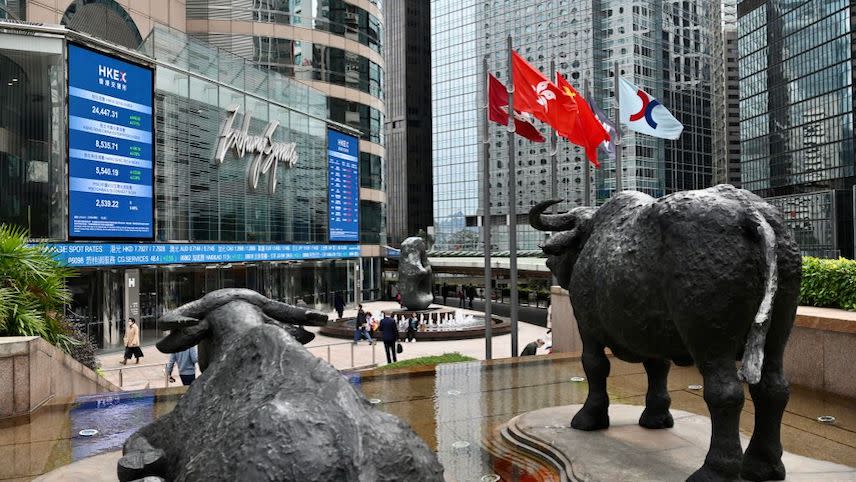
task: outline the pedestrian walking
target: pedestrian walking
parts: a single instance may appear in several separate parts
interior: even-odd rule
[[[459,305],[460,309],[465,307],[465,295],[463,287],[458,291]]]
[[[139,364],[139,359],[144,356],[139,344],[139,328],[134,317],[130,317],[123,341],[125,346],[125,350],[123,360],[119,363],[126,365],[128,360],[133,356],[136,364]]]
[[[184,386],[188,386],[196,379],[196,365],[198,362],[197,350],[195,346],[180,352],[172,353],[166,366],[166,372],[172,382],[174,380],[172,376],[173,367],[177,364],[178,368],[179,376]]]
[[[368,325],[370,332],[371,338],[377,338],[377,332],[379,325],[379,321],[377,317],[370,312],[367,312],[366,316]]]
[[[338,315],[338,319],[343,319],[343,314],[345,303],[341,292],[336,292],[334,298],[334,307]]]
[[[399,334],[398,325],[393,318],[386,316],[381,321],[379,327],[384,345],[387,363],[397,362],[396,343],[399,339]]]
[[[373,341],[371,335],[366,331],[367,317],[367,313],[363,310],[363,306],[359,303],[357,316],[355,320],[354,343],[355,345],[362,339],[367,339],[372,345]]]
[[[416,340],[415,336],[418,329],[419,321],[411,314],[407,320],[407,325],[406,338],[408,342],[415,342]]]
[[[447,302],[448,290],[447,284],[444,282],[441,289],[441,292],[443,300],[443,304],[446,305]]]
[[[529,356],[536,355],[537,349],[545,344],[544,340],[539,338],[535,341],[529,343],[525,347],[519,356]]]

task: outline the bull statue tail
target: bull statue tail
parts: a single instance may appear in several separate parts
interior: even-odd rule
[[[749,230],[755,234],[763,244],[763,252],[766,266],[764,295],[748,334],[744,350],[741,367],[738,371],[738,379],[753,385],[759,383],[762,371],[766,338],[770,325],[771,312],[778,284],[777,253],[776,255],[777,241],[775,232],[762,213],[753,208],[747,220]]]

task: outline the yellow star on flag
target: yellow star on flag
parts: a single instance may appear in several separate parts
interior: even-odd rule
[[[574,99],[577,94],[571,90],[568,86],[563,86],[563,88],[564,94]]]

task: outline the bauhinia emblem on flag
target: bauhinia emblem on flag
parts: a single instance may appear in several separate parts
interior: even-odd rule
[[[536,69],[529,64],[516,52],[512,52],[512,70],[513,76],[515,109],[524,112],[530,113],[536,118],[550,125],[558,132],[570,132],[576,124],[578,109],[573,98],[563,94],[559,88],[547,79]]]
[[[558,135],[566,138],[571,142],[584,148],[588,159],[595,167],[599,167],[597,156],[597,147],[605,141],[609,141],[610,137],[585,100],[563,76],[557,74],[558,87],[562,90],[562,95],[569,97],[575,102],[578,110],[578,115],[575,127],[569,131],[558,131]]]
[[[542,81],[535,87],[535,91],[537,95],[537,102],[544,107],[545,112],[549,110],[548,101],[551,100],[555,100],[556,96],[549,88],[550,83],[547,81]]]
[[[656,137],[675,140],[679,137],[683,129],[683,125],[656,99],[649,94],[623,78],[619,76],[619,83],[620,121],[631,130]]]
[[[489,120],[504,126],[508,124],[508,95],[506,87],[498,79],[488,72],[488,106]],[[515,133],[525,138],[535,142],[543,142],[546,140],[537,129],[528,119],[515,110]]]

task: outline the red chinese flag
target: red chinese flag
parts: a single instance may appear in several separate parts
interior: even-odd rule
[[[513,80],[515,88],[514,97],[516,109],[531,114],[540,120],[549,124],[558,132],[564,132],[571,131],[576,123],[577,113],[577,107],[573,97],[562,95],[562,91],[554,84],[548,80],[536,69],[529,64],[516,52],[512,52],[512,62]]]
[[[597,156],[597,148],[602,142],[611,140],[610,136],[596,116],[586,101],[566,80],[563,76],[557,75],[558,79],[558,83],[563,95],[574,99],[578,109],[577,122],[573,129],[566,131],[558,130],[558,135],[566,138],[571,142],[584,148],[586,152],[586,156],[595,167],[599,167]]]
[[[502,125],[507,125],[508,121],[508,95],[506,87],[490,73],[488,75],[488,106],[489,120]],[[531,123],[515,114],[515,131],[518,135],[535,142],[544,142],[545,138],[540,133]]]

